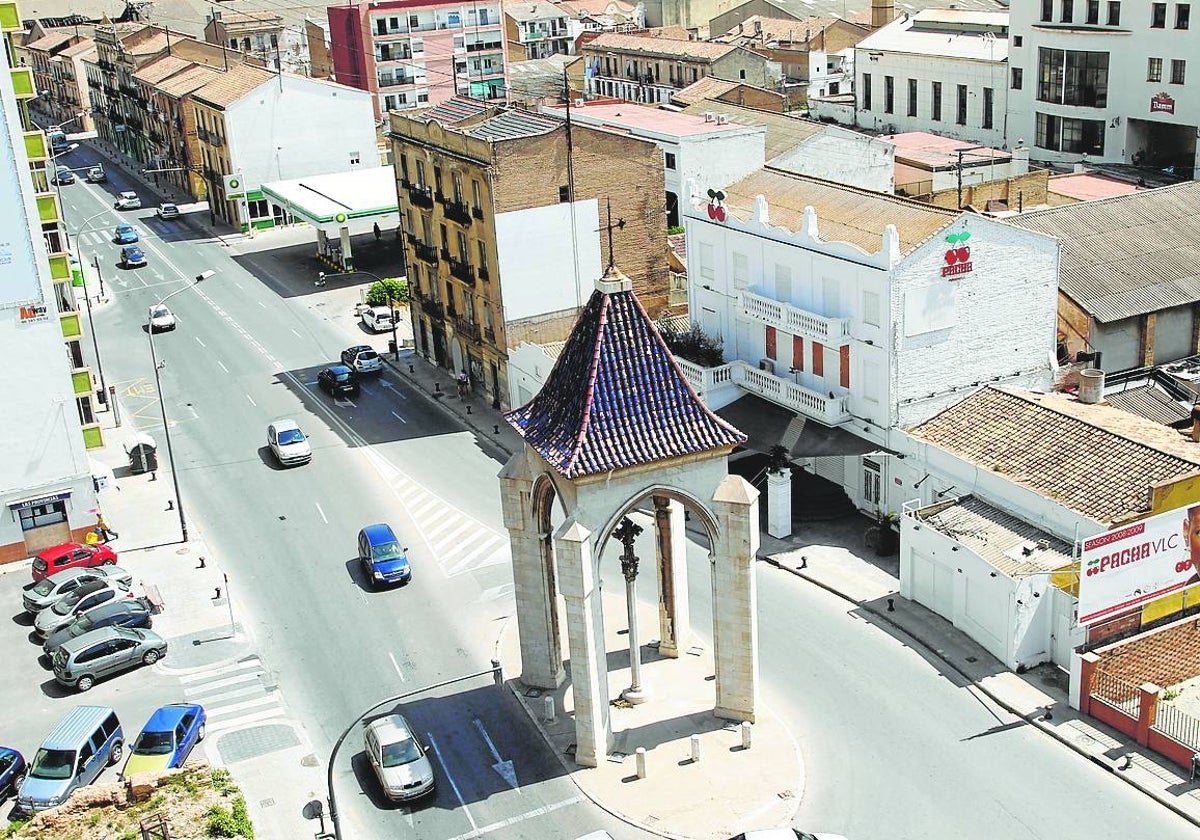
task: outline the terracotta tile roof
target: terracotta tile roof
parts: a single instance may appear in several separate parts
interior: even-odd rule
[[[738,47],[699,41],[684,41],[641,36],[632,34],[604,33],[590,42],[584,47],[585,51],[602,53],[608,51],[619,53],[642,54],[694,60],[711,61],[722,57]]]
[[[687,86],[671,94],[672,102],[682,105],[691,105],[706,99],[715,99],[739,86],[739,82],[723,80],[712,76],[706,76]]]
[[[815,16],[801,19],[775,18],[754,15],[746,19],[742,27],[735,26],[728,31],[710,39],[722,43],[734,43],[742,45],[761,45],[781,41],[803,44],[837,21],[840,18]],[[755,22],[761,23],[761,32],[755,32]]]
[[[1009,223],[1061,239],[1060,289],[1097,320],[1108,323],[1177,306],[1194,306],[1200,299],[1200,182],[1192,181],[1116,197],[1016,215],[1004,220]]]
[[[687,255],[686,234],[669,234],[667,238],[668,242],[668,247],[686,267]]]
[[[153,86],[192,65],[190,61],[171,55],[164,55],[138,69],[132,76],[137,80]]]
[[[959,212],[876,192],[859,189],[766,167],[725,189],[727,205],[734,214],[743,219],[751,218],[756,195],[764,195],[768,203],[770,224],[796,231],[801,230],[804,207],[811,206],[815,209],[820,240],[849,242],[872,254],[880,250],[885,225],[894,224],[899,235],[902,254],[909,254],[956,218]]]
[[[555,469],[570,479],[737,445],[747,437],[711,412],[694,393],[659,333],[632,291],[607,293],[598,289],[590,298],[568,338],[543,388],[528,404],[505,415],[509,423]],[[611,281],[626,280],[618,271],[605,276]]]
[[[191,93],[205,85],[221,73],[217,69],[200,65],[194,65],[157,84],[157,89],[173,97],[178,97]]]
[[[40,38],[26,44],[24,48],[34,51],[49,51],[69,40],[73,37],[73,32],[58,30],[52,30]]]
[[[96,49],[95,41],[89,37],[83,39],[78,43],[63,50],[60,55],[71,58],[87,56],[88,52],[94,52]]]
[[[464,120],[486,112],[493,106],[478,100],[463,97],[455,96],[432,107],[412,112],[412,118],[424,121],[433,120],[446,125],[454,125]]]
[[[227,72],[219,73],[207,84],[195,92],[194,97],[221,109],[233,103],[265,82],[274,78],[276,74],[264,69],[244,64],[231,65]]]
[[[1032,490],[1102,524],[1117,523],[1139,518],[1150,512],[1150,487],[1157,482],[1174,479],[1200,471],[1200,464],[1163,450],[1160,446],[1110,430],[1046,404],[1045,396],[988,387],[979,391],[908,432],[912,437],[928,442]],[[1127,429],[1135,428],[1137,421],[1162,431],[1162,427],[1117,409],[1106,409],[1131,419]]]

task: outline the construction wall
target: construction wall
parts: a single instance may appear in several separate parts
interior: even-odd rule
[[[972,206],[981,209],[985,208],[988,201],[995,200],[1005,201],[1010,210],[1018,210],[1020,205],[1027,209],[1047,203],[1049,176],[1049,170],[1039,170],[1027,174],[1005,179],[972,185],[964,185],[962,192],[962,207]],[[929,204],[949,209],[958,209],[958,188],[932,193]]]

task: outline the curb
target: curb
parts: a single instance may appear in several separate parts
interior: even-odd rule
[[[941,661],[974,688],[998,705],[1107,771],[1192,824],[1200,827],[1200,818],[1186,811],[1171,800],[1165,798],[1153,790],[1145,787],[1119,771],[1115,764],[1086,749],[1060,734],[1057,730],[1033,714],[1022,714],[1000,697],[977,682],[927,642],[892,620],[878,610],[851,598],[829,585],[797,570],[787,566],[770,556],[759,556],[759,560],[802,579],[870,613],[906,635],[926,651]]]

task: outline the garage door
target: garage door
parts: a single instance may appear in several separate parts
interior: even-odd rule
[[[953,578],[951,570],[927,556],[914,552],[912,556],[913,592],[914,600],[950,621],[953,621]]]

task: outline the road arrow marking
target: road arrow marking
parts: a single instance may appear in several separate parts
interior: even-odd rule
[[[476,718],[473,723],[483,738],[495,762],[491,767],[514,789],[519,789],[512,760],[502,760],[498,751],[480,719]]]

